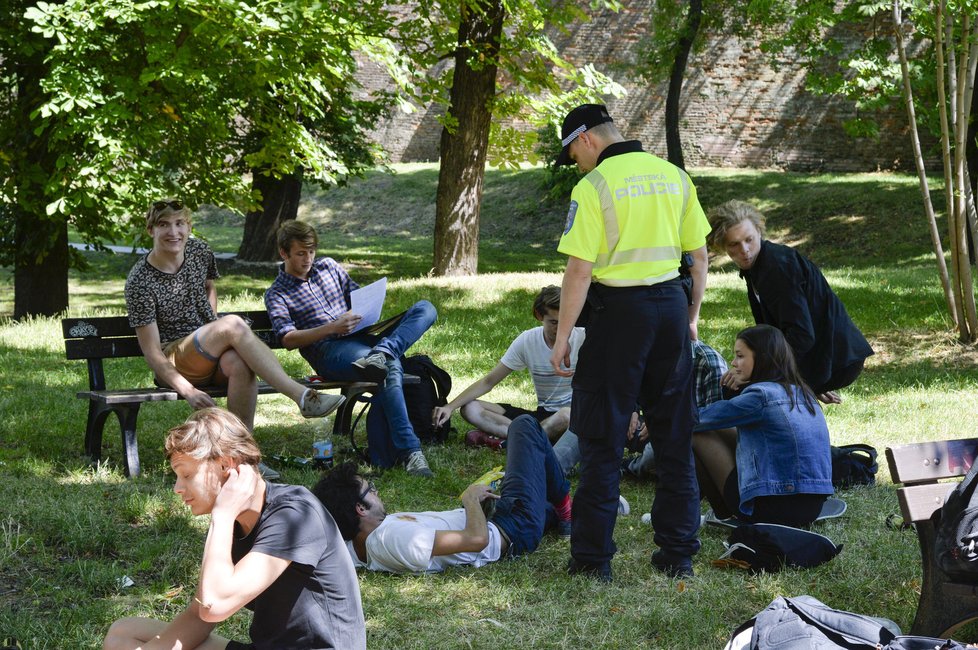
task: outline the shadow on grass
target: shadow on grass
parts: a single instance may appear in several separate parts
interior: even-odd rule
[[[820,265],[865,268],[875,266],[893,266],[915,259],[932,250],[919,189],[915,178],[907,175],[848,175],[748,172],[705,171],[693,174],[701,204],[706,209],[732,199],[752,202],[766,215],[769,238],[791,245]],[[934,187],[931,192],[935,210],[939,214],[943,211],[944,199],[940,187]],[[940,218],[937,225],[943,233],[945,220]]]
[[[139,602],[151,602],[165,618],[167,609],[184,606],[193,595],[203,536],[200,526],[193,526],[181,502],[165,490],[158,477],[125,481],[100,469],[77,469],[66,472],[40,460],[21,462],[0,474],[5,486],[0,557],[0,574],[4,587],[0,592],[0,632],[18,638],[25,648],[99,647],[111,621],[135,610]]]

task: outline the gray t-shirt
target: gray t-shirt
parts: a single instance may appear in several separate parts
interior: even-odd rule
[[[255,612],[249,634],[256,650],[280,650],[284,648],[357,650],[366,648],[366,633],[357,576],[345,543],[334,520],[322,504],[306,487],[266,483],[265,505],[253,530],[242,540],[237,531],[232,546],[232,559],[236,563],[252,551],[292,561],[280,577],[246,607]]]
[[[174,273],[166,273],[152,266],[145,255],[134,265],[128,276],[125,287],[125,296],[130,327],[139,327],[156,322],[162,346],[185,337],[206,323],[216,320],[216,316],[207,296],[206,281],[215,279],[219,277],[214,256],[208,245],[199,239],[192,238],[187,241],[183,266]]]

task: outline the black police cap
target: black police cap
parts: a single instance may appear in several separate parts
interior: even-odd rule
[[[556,166],[568,165],[572,163],[569,153],[569,146],[580,134],[601,124],[613,121],[606,107],[600,104],[584,104],[570,111],[563,121],[561,133],[562,150],[556,161]]]

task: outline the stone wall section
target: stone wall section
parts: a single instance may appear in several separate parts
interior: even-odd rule
[[[876,116],[881,125],[879,139],[853,138],[845,134],[842,124],[856,115],[856,105],[843,99],[815,96],[803,89],[804,70],[787,56],[772,66],[768,55],[760,52],[757,42],[746,42],[730,34],[713,35],[704,47],[690,55],[681,103],[681,128],[686,166],[765,168],[805,171],[865,171],[914,169],[905,112],[899,109]],[[625,0],[622,11],[597,13],[590,22],[574,25],[567,33],[550,35],[564,56],[577,65],[591,63],[623,85],[629,93],[621,99],[607,98],[608,107],[625,136],[641,140],[647,149],[664,157],[666,153],[664,118],[667,82],[654,84],[626,75],[647,35],[650,0]],[[441,108],[426,108],[409,115],[396,110],[372,135],[394,162],[437,161],[441,127],[436,117]],[[386,75],[372,63],[363,63],[358,78],[367,90],[385,87]]]

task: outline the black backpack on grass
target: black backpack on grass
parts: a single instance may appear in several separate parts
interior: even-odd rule
[[[878,466],[877,460],[878,452],[874,447],[864,444],[852,444],[839,447],[831,447],[832,477],[833,486],[840,488],[847,488],[856,485],[874,485]]]
[[[969,583],[978,583],[978,497],[975,490],[978,485],[978,462],[974,462],[959,485],[949,494],[942,508],[935,511],[931,518],[936,528],[935,549],[937,564],[946,575],[955,581]]]
[[[403,391],[409,419],[416,434],[422,443],[445,443],[451,428],[448,422],[437,428],[432,423],[432,412],[435,407],[446,405],[448,396],[451,390],[452,382],[449,373],[434,363],[430,357],[418,354],[401,358],[404,374],[417,375],[420,379],[420,384],[403,384]]]

